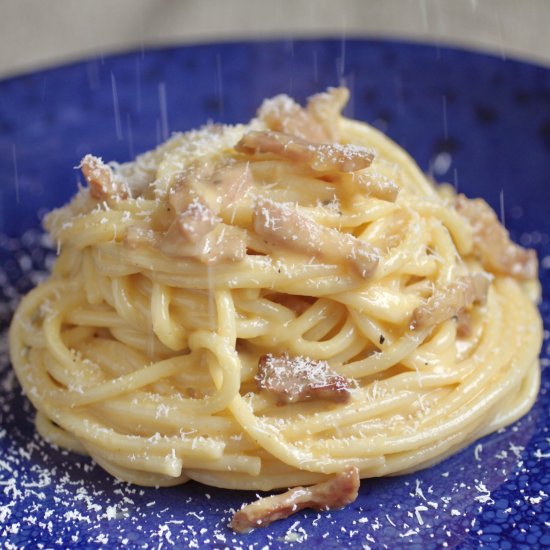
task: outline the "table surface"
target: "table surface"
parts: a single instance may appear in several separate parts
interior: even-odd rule
[[[386,37],[445,44],[490,52],[550,66],[550,2],[546,0],[342,0],[254,0],[116,0],[80,0],[76,2],[64,0],[0,0],[0,79],[69,61],[143,47],[261,37],[350,37]]]

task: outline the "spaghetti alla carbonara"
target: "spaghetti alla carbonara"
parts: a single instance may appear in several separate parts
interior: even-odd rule
[[[401,148],[371,126],[341,116],[348,92],[340,87],[312,97],[304,108],[285,95],[265,101],[250,124],[233,126],[212,125],[179,135],[128,164],[106,163],[88,154],[80,165],[86,183],[69,204],[48,214],[44,224],[60,249],[51,277],[23,298],[10,329],[12,363],[25,392],[37,410],[36,427],[47,441],[90,456],[107,471],[125,481],[152,486],[178,485],[190,479],[222,488],[263,490],[320,484],[320,507],[334,505],[322,495],[344,491],[350,479],[405,473],[433,464],[476,439],[514,421],[529,409],[538,393],[541,322],[535,303],[538,295],[536,254],[513,243],[487,203],[457,195],[451,186],[434,186]],[[269,521],[269,513],[252,520],[248,527]],[[352,500],[345,495],[335,505]]]

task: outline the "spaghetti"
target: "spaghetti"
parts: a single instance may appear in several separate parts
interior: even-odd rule
[[[352,469],[362,478],[408,472],[431,465],[478,438],[514,421],[530,408],[538,392],[541,321],[534,303],[538,295],[536,255],[515,245],[484,201],[457,197],[450,186],[434,186],[401,148],[370,126],[340,116],[348,91],[336,88],[312,97],[304,109],[285,95],[266,101],[249,125],[210,126],[175,137],[129,164],[107,164],[89,154],[80,164],[87,184],[68,205],[49,213],[44,224],[61,249],[50,278],[23,298],[9,332],[12,362],[25,392],[37,409],[36,428],[48,441],[89,456],[114,476],[133,483],[155,486],[177,485],[190,479],[218,487],[261,490],[315,484]]]

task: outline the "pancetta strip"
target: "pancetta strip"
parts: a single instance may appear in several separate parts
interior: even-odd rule
[[[391,202],[395,202],[399,192],[399,188],[393,180],[383,175],[374,172],[372,173],[367,173],[354,175],[359,186],[365,191],[367,195],[383,200]]]
[[[332,263],[348,265],[358,271],[361,276],[366,278],[376,269],[379,259],[377,252],[367,243],[350,234],[342,233],[333,228],[328,228],[299,213],[293,208],[268,200],[258,200],[253,213],[253,224],[255,232],[267,242],[274,246],[284,246],[297,252],[316,257],[325,261]]]
[[[127,185],[121,178],[116,176],[110,166],[104,164],[101,158],[88,154],[81,160],[80,167],[89,187],[91,196],[96,199],[102,202],[104,201],[109,202],[128,198],[129,194],[129,190]]]
[[[420,329],[435,325],[457,316],[473,304],[483,302],[486,298],[487,293],[490,283],[490,277],[484,273],[475,273],[475,274],[459,278],[456,282],[441,288],[436,288],[433,294],[427,302],[414,310],[410,324],[411,329]]]
[[[222,211],[226,209],[232,209],[245,199],[253,187],[253,178],[248,163],[239,163],[237,164],[224,166],[215,171],[211,181],[215,196],[216,203]]]
[[[194,256],[198,256],[201,249],[201,243],[204,239],[221,221],[206,203],[185,181],[181,180],[177,186],[171,190],[168,196],[169,203],[175,212],[176,216],[161,242],[160,247],[164,253],[174,256],[188,256],[191,250],[195,250]],[[199,246],[192,247],[188,244],[195,244]]]
[[[339,509],[355,501],[357,497],[360,485],[359,470],[355,467],[351,467],[321,483],[308,487],[299,487],[293,488],[284,493],[260,499],[248,505],[236,512],[230,524],[231,528],[237,532],[247,532],[255,528],[267,526],[276,520],[283,519],[305,508],[310,508],[317,510]]]
[[[323,127],[326,138],[321,141],[338,141],[340,135],[338,121],[342,111],[349,99],[349,90],[343,86],[336,88],[328,88],[327,92],[322,92],[311,96],[308,100],[306,108],[307,113]]]
[[[326,361],[316,361],[301,356],[291,357],[287,354],[277,355],[267,354],[260,357],[258,365],[258,373],[256,377],[256,381],[259,388],[276,396],[279,405],[317,399],[328,400],[340,403],[350,401],[350,381],[345,377],[333,372]]]
[[[320,172],[355,172],[369,167],[374,158],[374,153],[367,148],[350,144],[328,143],[316,144],[286,133],[271,131],[251,131],[243,136],[234,149],[245,154],[269,153],[282,157],[294,162],[305,164],[314,170]]]
[[[177,219],[169,229],[159,244],[161,251],[169,256],[185,258],[195,258],[206,264],[214,264],[227,261],[234,262],[243,260],[246,254],[246,236],[243,230],[237,227],[219,223],[210,231],[192,243],[184,238],[180,224]]]
[[[199,194],[194,189],[192,183],[192,178],[188,170],[177,174],[174,178],[175,182],[170,189],[167,195],[169,205],[177,215],[187,209],[189,205]]]
[[[207,163],[199,163],[191,166],[177,175],[168,195],[169,205],[178,213],[184,211],[195,198],[200,197],[201,202],[207,205],[217,214],[227,209],[234,209],[249,193],[253,186],[253,179],[247,163],[240,163],[230,164],[214,167]]]
[[[221,221],[205,203],[196,196],[193,201],[189,204],[185,210],[178,214],[173,223],[179,234],[186,242],[196,243],[216,227]]]
[[[350,94],[346,88],[330,88],[327,92],[314,95],[309,100],[306,108],[303,108],[287,95],[283,94],[277,96],[264,102],[258,112],[258,117],[272,130],[292,135],[314,143],[333,142],[339,140],[339,128],[338,121],[340,113],[347,102]]]
[[[457,320],[456,335],[460,338],[466,338],[472,335],[472,320],[469,312],[463,309],[457,313]]]
[[[531,279],[537,277],[538,266],[536,252],[531,249],[525,249],[510,240],[508,232],[499,222],[496,215],[489,205],[482,199],[469,199],[462,195],[457,195],[455,202],[455,206],[458,212],[467,219],[473,229],[474,249],[481,261],[484,268],[491,272],[504,274],[523,279]]]
[[[225,224],[216,214],[220,209],[234,206],[252,185],[247,164],[222,166],[216,169],[205,163],[191,166],[177,176],[175,182],[168,195],[168,203],[175,214],[175,218],[159,243],[159,247],[165,254],[176,257],[194,257],[204,263],[212,264],[227,261],[241,261],[246,256],[246,233],[238,227]],[[199,187],[203,193],[198,193]]]

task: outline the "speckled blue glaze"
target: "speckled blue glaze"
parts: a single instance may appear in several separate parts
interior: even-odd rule
[[[67,200],[74,193],[78,175],[73,168],[86,152],[123,161],[159,143],[173,131],[193,128],[211,120],[229,123],[249,120],[263,98],[284,92],[301,99],[328,86],[346,82],[353,94],[347,114],[377,125],[408,150],[435,179],[451,181],[469,196],[483,196],[499,211],[503,202],[507,226],[516,240],[539,250],[544,293],[541,307],[546,327],[550,325],[550,70],[490,56],[439,47],[380,41],[286,41],[205,45],[144,51],[93,59],[0,82],[0,322],[4,333],[19,295],[31,287],[55,255],[44,247],[38,229],[40,215]],[[226,526],[232,512],[255,495],[205,488],[194,483],[170,489],[143,489],[115,481],[89,460],[48,446],[33,432],[32,408],[20,392],[9,367],[4,337],[0,341],[0,542],[7,546],[79,548],[116,547],[291,548],[303,543],[320,548],[498,548],[506,550],[550,547],[550,436],[548,432],[550,396],[549,344],[547,335],[543,347],[542,389],[534,409],[515,425],[489,436],[433,468],[408,476],[363,481],[359,499],[345,510],[320,515],[311,510],[244,536],[233,534]]]

